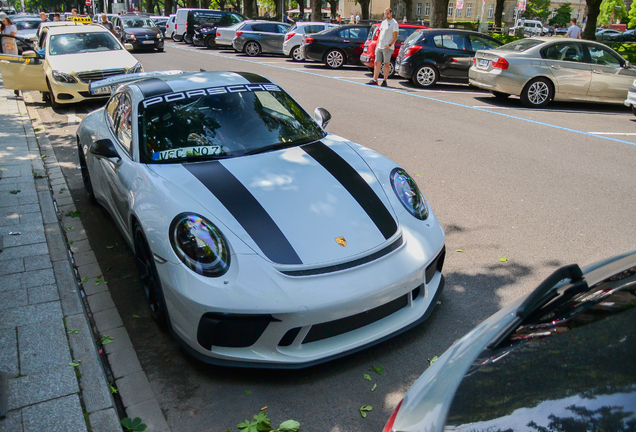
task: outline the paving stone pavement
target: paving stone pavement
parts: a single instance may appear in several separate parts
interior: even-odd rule
[[[85,309],[78,280],[60,223],[57,204],[73,205],[71,196],[52,198],[49,179],[57,185],[64,181],[53,157],[42,158],[42,153],[50,156],[52,148],[41,151],[24,102],[9,90],[0,87],[0,371],[8,376],[7,388],[0,388],[0,400],[6,400],[6,417],[0,420],[0,432],[18,432],[43,431],[78,432],[82,431],[107,432],[121,431],[120,416],[110,389],[106,371],[91,327],[89,311]],[[135,366],[136,373],[121,384],[145,384],[144,377]],[[104,311],[114,309],[112,301],[103,294],[96,301]],[[145,398],[150,410],[158,411],[157,401],[145,392],[145,397],[133,399],[134,404]],[[83,256],[82,265],[91,265],[90,256]],[[164,420],[156,430],[168,430]],[[145,413],[138,408],[137,415],[144,417]],[[79,253],[93,254],[86,248]],[[132,346],[124,345],[124,349],[131,350]]]

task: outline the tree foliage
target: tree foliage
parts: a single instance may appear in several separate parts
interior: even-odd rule
[[[630,28],[634,28],[636,25],[636,2],[633,1],[631,5],[630,10],[628,15],[629,21],[627,26]]]
[[[527,2],[526,9],[522,15],[522,17],[529,19],[539,19],[543,23],[547,22],[547,20],[551,12],[550,8],[551,4],[551,0],[531,0]]]
[[[624,22],[627,16],[627,12],[623,0],[603,0],[600,6],[600,11],[597,23],[603,25],[608,26],[612,23],[618,20]],[[613,22],[609,22],[613,20]]]
[[[572,11],[571,3],[562,3],[556,10],[556,15],[550,19],[549,24],[553,26],[562,28],[567,27],[571,19]]]

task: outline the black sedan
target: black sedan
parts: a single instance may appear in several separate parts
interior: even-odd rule
[[[162,32],[155,24],[153,20],[148,17],[133,15],[124,15],[122,16],[113,16],[112,21],[115,35],[120,39],[122,43],[128,43],[132,44],[135,50],[157,49],[159,51],[164,51],[164,40]]]
[[[424,88],[433,86],[439,81],[468,83],[468,72],[471,66],[476,50],[493,49],[504,44],[499,41],[486,35],[472,31],[447,29],[439,29],[423,29],[413,33],[402,45],[395,66],[396,71],[401,77],[409,79],[416,85]]]
[[[634,431],[636,424],[636,260],[636,253],[632,252],[581,269],[575,264],[560,268],[527,296],[512,303],[480,324],[458,341],[438,358],[431,359],[432,364],[407,392],[384,428],[384,432],[501,431],[534,432],[579,431]]]
[[[327,66],[334,69],[339,68],[346,64],[357,65],[362,65],[360,58],[364,48],[364,44],[366,40],[371,27],[370,25],[344,25],[330,28],[318,33],[305,36],[301,48],[305,59],[322,62]]]
[[[635,42],[636,40],[636,30],[634,29],[629,29],[624,32],[620,34],[616,34],[611,36],[609,40],[612,42]]]

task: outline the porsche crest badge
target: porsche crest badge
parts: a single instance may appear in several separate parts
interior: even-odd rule
[[[340,246],[345,247],[347,246],[347,242],[345,238],[343,237],[339,237],[334,240],[340,245]]]

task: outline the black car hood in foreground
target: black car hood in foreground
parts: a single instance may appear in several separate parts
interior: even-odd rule
[[[535,331],[532,337],[514,345],[492,351],[487,349],[475,361],[458,388],[448,413],[445,430],[498,432],[503,431],[573,432],[596,431],[636,431],[636,268],[632,268],[592,287],[581,301],[577,302],[562,325],[546,325],[544,334]]]

